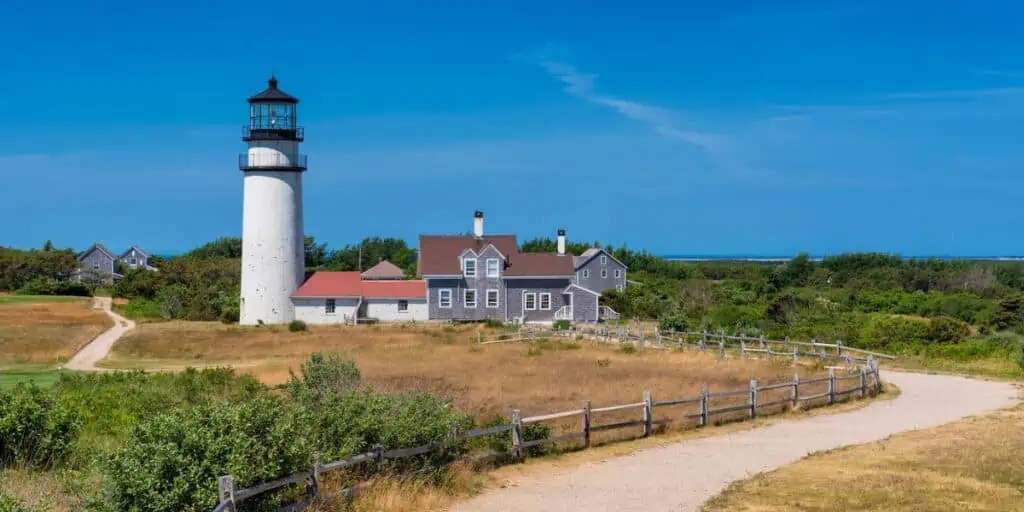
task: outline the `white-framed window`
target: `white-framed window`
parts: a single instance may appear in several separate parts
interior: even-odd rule
[[[496,278],[500,276],[500,270],[499,259],[495,258],[488,258],[486,261],[486,277],[491,278]]]
[[[499,308],[499,290],[495,289],[487,289],[486,292],[486,308]]]
[[[336,299],[325,299],[325,313],[329,315],[335,314],[336,310]]]
[[[604,279],[608,277],[608,273],[607,269],[601,269],[601,273],[600,274],[602,279]]]
[[[463,261],[463,269],[465,277],[476,277],[476,260],[471,258],[465,258]]]
[[[552,306],[551,303],[551,293],[539,293],[539,305],[541,310],[550,310]]]
[[[133,258],[130,259],[130,264],[134,266],[135,265],[137,265],[137,259],[133,257]]]
[[[397,309],[399,313],[404,313],[408,312],[409,306],[409,304],[407,300],[399,300],[397,304]]]
[[[464,289],[464,307],[469,308],[477,308],[477,301],[476,290],[472,289]]]
[[[93,269],[99,270],[100,266],[99,262],[93,262]]]
[[[440,289],[438,292],[438,306],[441,308],[452,308],[452,289]]]
[[[529,292],[524,294],[524,310],[528,311],[532,311],[537,309],[537,305],[536,300],[537,300],[536,293]]]
[[[606,255],[602,255],[600,258],[600,263],[602,266],[607,265],[607,262],[608,260]]]
[[[622,270],[620,269],[615,269],[614,272],[614,277],[617,278],[621,278],[622,276]]]
[[[590,272],[589,274],[589,269],[584,269],[582,272],[582,277],[585,279],[589,278]]]

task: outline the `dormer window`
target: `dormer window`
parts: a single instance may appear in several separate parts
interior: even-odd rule
[[[496,278],[500,276],[500,268],[499,259],[495,258],[490,258],[486,260],[486,277],[491,278]]]
[[[603,255],[600,258],[600,263],[602,266],[607,265],[607,256]]]
[[[465,277],[476,277],[476,259],[467,258],[463,260],[463,271]]]

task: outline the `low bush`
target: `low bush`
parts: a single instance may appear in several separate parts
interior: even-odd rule
[[[358,386],[361,376],[359,369],[354,362],[341,358],[339,354],[334,352],[326,354],[320,353],[311,354],[301,367],[298,376],[290,370],[289,391],[293,397],[303,402],[322,401],[332,394],[346,393]]]
[[[31,512],[30,508],[22,504],[20,500],[1,491],[0,492],[0,512]]]
[[[511,431],[479,438],[474,448],[483,449],[490,452],[510,453],[512,446],[512,436]],[[523,426],[523,441],[526,442],[543,439],[550,437],[552,431],[550,426],[542,423],[532,423]],[[511,419],[498,415],[482,423],[479,427],[492,427],[511,423]],[[548,450],[549,445],[542,445],[527,448],[526,453],[531,456],[537,456],[545,454]]]
[[[288,325],[288,331],[293,332],[308,331],[308,326],[305,321],[299,320],[292,320]]]
[[[619,351],[625,354],[632,354],[636,353],[637,349],[633,343],[625,342],[621,344]]]
[[[687,331],[688,323],[684,314],[680,312],[674,312],[665,315],[660,318],[658,324],[658,329],[662,331],[683,332]]]
[[[884,349],[892,345],[899,345],[904,346],[927,342],[931,334],[931,323],[925,320],[889,315],[880,314],[871,316],[860,337],[860,346],[867,348],[875,348]]]
[[[484,323],[485,327],[495,329],[502,329],[506,326],[501,320],[491,319],[487,319]]]
[[[87,297],[92,295],[92,291],[90,287],[84,283],[78,281],[66,280],[60,280],[47,277],[36,277],[24,284],[18,291],[19,294],[32,295],[52,295],[75,296],[83,296]]]
[[[0,389],[0,467],[15,465],[33,467],[53,467],[63,462],[70,452],[82,423],[74,409],[56,400],[52,393],[33,384],[20,384],[9,390]]]
[[[553,328],[556,330],[569,330],[571,325],[570,320],[558,320],[553,323]]]
[[[966,339],[970,334],[970,326],[965,322],[956,318],[942,316],[931,319],[929,329],[929,340],[941,343],[960,343]]]
[[[217,504],[217,479],[223,475],[233,475],[239,488],[309,468],[312,458],[305,423],[299,416],[292,414],[279,398],[262,397],[239,404],[184,408],[146,418],[134,428],[124,446],[104,463],[106,497],[113,509],[144,512],[209,511]],[[251,505],[273,505],[274,496],[258,499]]]

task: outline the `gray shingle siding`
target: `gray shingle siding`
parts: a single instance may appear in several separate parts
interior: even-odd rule
[[[492,247],[488,247],[484,252],[474,258],[472,253],[466,252],[465,256],[476,260],[476,277],[471,277],[436,279],[428,279],[428,315],[431,320],[480,321],[489,319],[504,320],[505,316],[505,294],[503,278],[486,278],[486,259],[499,259],[499,273],[503,271],[500,253]],[[452,308],[440,308],[440,289],[452,289]],[[486,308],[486,293],[488,289],[498,290],[499,303],[497,308]],[[466,289],[476,290],[476,307],[471,308],[466,307],[464,298]]]
[[[127,268],[146,268],[148,265],[148,257],[134,248],[127,251],[120,260]],[[136,261],[133,265],[131,261],[134,256]]]
[[[592,293],[587,292],[583,290],[572,288],[571,290],[573,297],[573,322],[596,322],[598,318],[599,297]]]
[[[576,270],[575,282],[579,285],[594,291],[602,293],[608,290],[619,289],[624,289],[626,284],[626,268],[603,251],[596,255]],[[602,270],[606,271],[606,277],[602,277]],[[615,277],[618,270],[619,277]],[[584,277],[585,272],[590,275]],[[601,264],[603,258],[605,263]]]
[[[81,268],[85,271],[96,270],[105,274],[113,274],[115,270],[114,265],[114,259],[105,254],[104,252],[98,249],[93,249],[82,258],[80,262]]]
[[[555,312],[566,304],[566,299],[562,292],[570,284],[570,280],[565,278],[552,278],[548,279],[506,279],[508,303],[508,319],[511,320],[517,317],[523,316],[527,322],[553,322]],[[525,293],[534,293],[538,294],[537,303],[538,310],[525,311],[523,302]],[[547,310],[540,310],[540,300],[539,295],[543,293],[551,293],[551,308]]]

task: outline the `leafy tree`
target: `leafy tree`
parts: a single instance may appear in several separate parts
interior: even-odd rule
[[[557,240],[552,238],[543,237],[540,237],[525,241],[520,246],[520,252],[557,252]],[[599,247],[598,243],[591,244],[567,241],[566,246],[566,252],[570,254],[579,255],[591,247]]]
[[[326,265],[328,269],[345,271],[366,270],[382,260],[387,260],[403,269],[407,276],[415,275],[417,255],[416,251],[408,247],[404,240],[393,238],[370,237],[365,239],[359,244],[347,245],[342,249],[330,252],[327,258]]]
[[[220,258],[237,259],[242,257],[242,239],[238,237],[222,237],[210,242],[209,242],[185,254],[184,256],[203,259]]]

